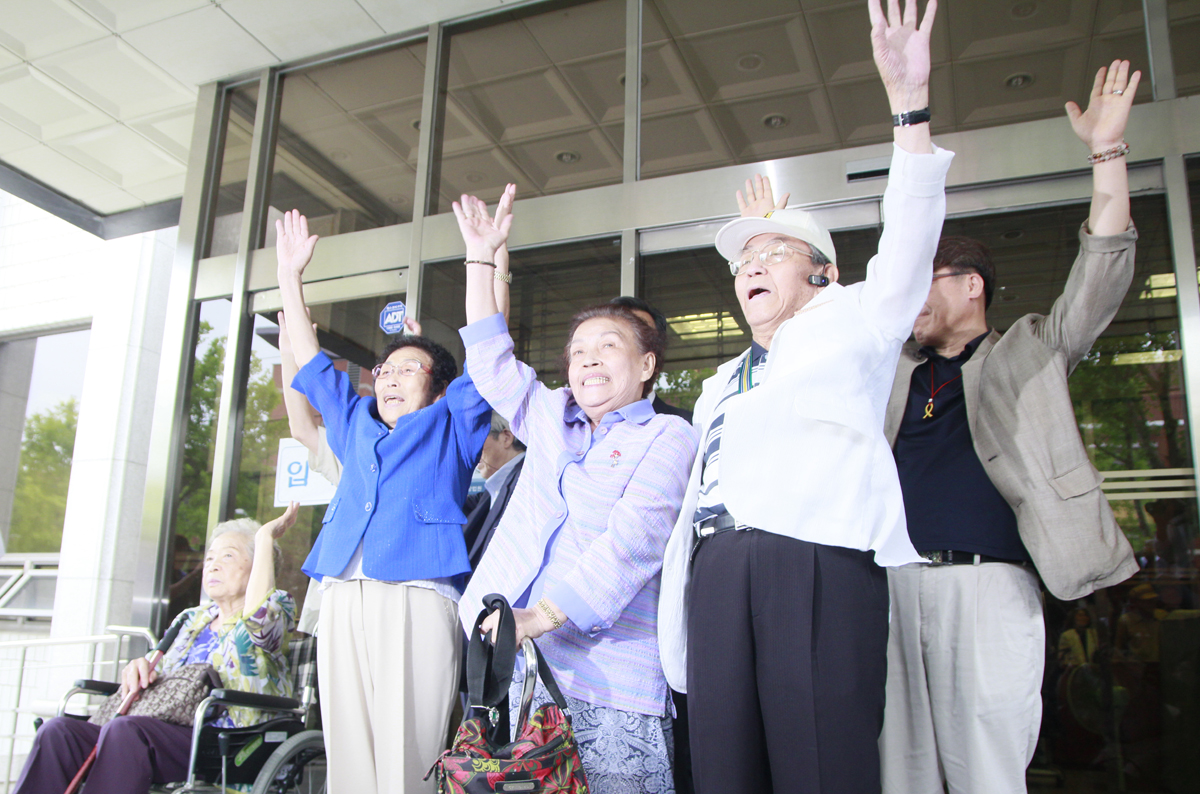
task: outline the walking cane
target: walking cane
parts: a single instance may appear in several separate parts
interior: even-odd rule
[[[177,619],[168,630],[150,657],[150,670],[153,671],[175,640],[182,626],[182,619]],[[92,750],[65,790],[64,794],[75,794],[96,758],[98,745]],[[129,692],[121,703],[116,716],[125,715],[138,696],[140,692]]]

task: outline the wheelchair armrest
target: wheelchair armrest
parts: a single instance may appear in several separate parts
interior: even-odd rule
[[[120,683],[108,681],[104,681],[85,679],[79,679],[74,682],[74,687],[81,690],[91,693],[107,695],[111,695],[117,692],[120,687]]]
[[[218,704],[227,706],[242,707],[276,711],[295,711],[302,708],[302,704],[296,699],[254,693],[228,689],[213,689],[209,695]]]

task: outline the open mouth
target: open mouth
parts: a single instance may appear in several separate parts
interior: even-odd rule
[[[748,301],[752,301],[759,296],[766,294],[770,294],[770,290],[762,287],[753,287],[748,291],[747,296]]]
[[[611,381],[607,376],[591,376],[583,380],[583,387],[593,386],[602,385]]]
[[[387,405],[398,405],[404,402],[404,400],[401,396],[397,395],[385,395],[382,399],[383,403]]]

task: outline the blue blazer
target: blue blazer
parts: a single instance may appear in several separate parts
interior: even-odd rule
[[[397,582],[455,576],[470,569],[461,527],[466,519],[461,507],[490,426],[491,409],[467,374],[452,381],[444,398],[414,413],[400,417],[391,432],[378,416],[375,398],[358,396],[345,373],[336,369],[325,354],[318,354],[294,377],[292,387],[304,394],[322,415],[331,449],[343,465],[342,479],[324,517],[322,529],[302,569],[310,578],[341,575],[361,542],[363,573],[375,579]]]

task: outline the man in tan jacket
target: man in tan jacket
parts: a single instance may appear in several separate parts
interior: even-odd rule
[[[1066,109],[1077,135],[1090,148],[1094,189],[1089,215],[1080,232],[1081,248],[1065,288],[1047,315],[1026,314],[1002,336],[987,325],[986,311],[994,289],[995,272],[985,247],[967,238],[944,238],[939,246],[929,298],[902,353],[886,417],[885,434],[893,446],[904,497],[909,539],[928,561],[888,569],[891,609],[885,718],[880,743],[884,792],[897,792],[1026,792],[1025,773],[1039,734],[1045,639],[1038,575],[1055,597],[1070,601],[1125,580],[1138,569],[1132,551],[1110,509],[1078,433],[1066,378],[1117,313],[1133,276],[1136,232],[1131,224],[1123,132],[1141,73],[1130,74],[1127,60],[1098,72],[1086,113],[1070,102]]]

